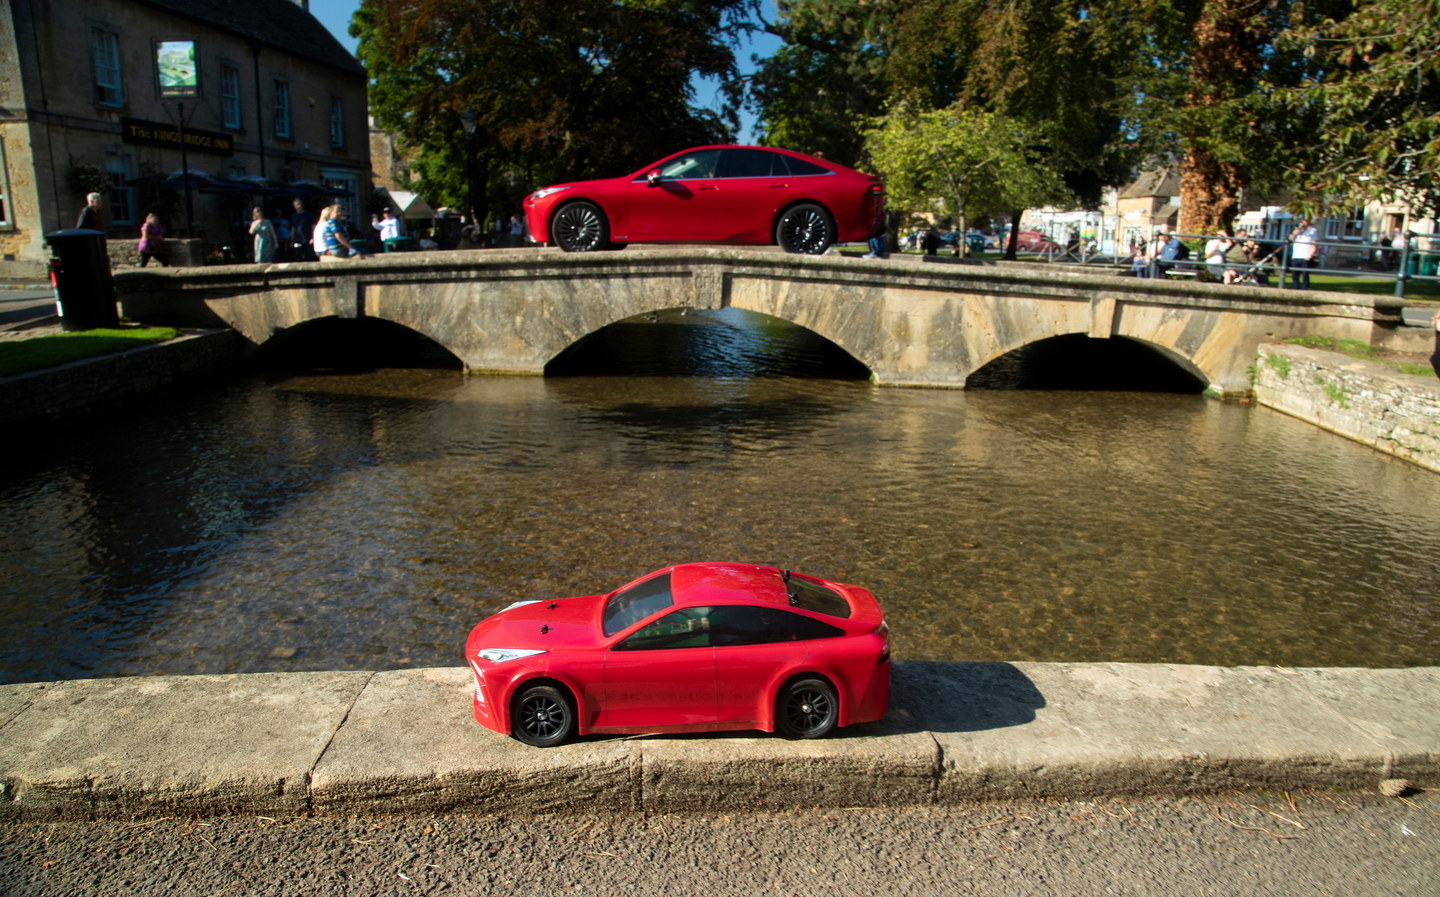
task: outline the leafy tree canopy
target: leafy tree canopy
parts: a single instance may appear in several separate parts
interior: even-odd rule
[[[467,145],[461,126],[461,114],[470,109],[478,119],[480,169],[511,204],[538,183],[624,173],[678,147],[731,139],[737,121],[733,102],[720,116],[693,106],[692,75],[702,75],[733,83],[738,79],[734,56],[735,40],[756,8],[756,0],[571,0],[561,7],[527,0],[364,0],[352,21],[351,34],[359,39],[358,55],[370,75],[370,108],[379,126],[395,133],[415,156],[420,187],[434,198],[451,203],[464,195]]]
[[[1432,0],[1363,0],[1349,16],[1324,18],[1315,28],[1294,28],[1281,37],[1282,47],[1302,52],[1316,67],[1300,86],[1278,91],[1272,96],[1275,113],[1314,120],[1313,138],[1300,144],[1288,169],[1296,192],[1309,212],[1358,207],[1372,200],[1407,202],[1417,216],[1440,214],[1440,5]]]
[[[959,227],[963,230],[969,217],[1052,203],[1065,193],[1059,174],[1036,148],[1037,143],[1022,124],[1000,115],[965,108],[959,103],[943,109],[929,110],[901,102],[866,132],[867,149],[874,163],[886,178],[888,199],[892,205],[911,209],[932,208],[938,199],[947,213],[959,219]]]

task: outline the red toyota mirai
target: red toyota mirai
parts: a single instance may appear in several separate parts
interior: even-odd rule
[[[769,567],[734,563],[692,563],[666,567],[605,595],[520,602],[482,621],[471,632],[464,652],[475,679],[472,710],[479,724],[534,746],[548,747],[590,733],[668,733],[758,729],[794,738],[819,738],[836,727],[877,720],[887,712],[890,676],[889,634],[880,607],[869,590]]]
[[[863,241],[871,236],[884,213],[884,187],[879,179],[830,162],[785,149],[743,146],[704,146],[681,151],[623,177],[561,184],[534,191],[524,202],[529,231],[534,239],[574,253],[616,247],[629,243],[698,242],[733,244],[777,244],[787,252],[820,254],[834,243]]]

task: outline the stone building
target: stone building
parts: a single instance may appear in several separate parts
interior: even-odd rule
[[[332,194],[348,206],[353,221],[364,211],[371,177],[365,70],[309,12],[306,0],[7,0],[0,26],[0,273],[41,270],[49,256],[43,234],[75,226],[86,192],[102,192],[111,243],[135,238],[147,212],[157,212],[172,236],[194,237],[206,253],[228,243],[244,254],[252,205],[288,211],[296,195],[314,208]]]

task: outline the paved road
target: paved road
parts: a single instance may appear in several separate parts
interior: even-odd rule
[[[31,321],[56,314],[56,308],[53,290],[47,289],[0,289],[0,331]]]
[[[463,816],[342,819],[241,817],[60,824],[16,824],[0,827],[0,880],[7,895],[297,895],[528,894],[580,892],[592,897],[647,895],[985,895],[991,897],[1104,894],[1251,897],[1316,895],[1434,897],[1440,893],[1440,796],[1419,793],[1400,800],[1365,794],[1235,795],[1221,797],[984,804],[944,808],[711,815],[557,815],[534,820]]]

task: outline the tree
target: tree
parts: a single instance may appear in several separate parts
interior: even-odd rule
[[[938,199],[944,211],[957,219],[957,229],[963,234],[967,228],[967,219],[975,215],[1048,203],[1065,194],[1060,176],[1035,149],[1036,143],[1021,124],[998,114],[969,110],[958,104],[940,110],[923,110],[902,101],[866,132],[866,145],[873,162],[886,178],[888,201],[905,209],[931,208]]]
[[[732,82],[739,77],[734,62],[734,42],[756,0],[572,0],[562,9],[522,0],[364,0],[352,21],[351,33],[359,39],[358,54],[371,77],[370,102],[375,121],[415,152],[419,186],[434,198],[454,203],[464,196],[466,145],[459,118],[468,108],[478,118],[480,169],[488,171],[513,208],[530,185],[626,172],[680,146],[728,140],[736,124],[733,106],[718,116],[693,107],[692,77],[698,74]]]
[[[864,140],[858,123],[882,113],[886,92],[882,78],[883,46],[892,11],[889,0],[778,0],[779,17],[774,23],[761,20],[763,28],[786,42],[776,53],[761,62],[749,85],[749,104],[760,113],[761,142],[819,155],[845,165],[855,166],[863,163]]]
[[[1393,0],[1363,0],[1349,16],[1324,18],[1316,27],[1295,27],[1281,36],[1281,45],[1304,52],[1316,62],[1316,70],[1299,86],[1275,92],[1272,109],[1278,114],[1310,117],[1316,121],[1312,138],[1299,146],[1289,169],[1293,185],[1310,212],[1357,207],[1374,200],[1406,202],[1417,216],[1440,214],[1440,3]]]

